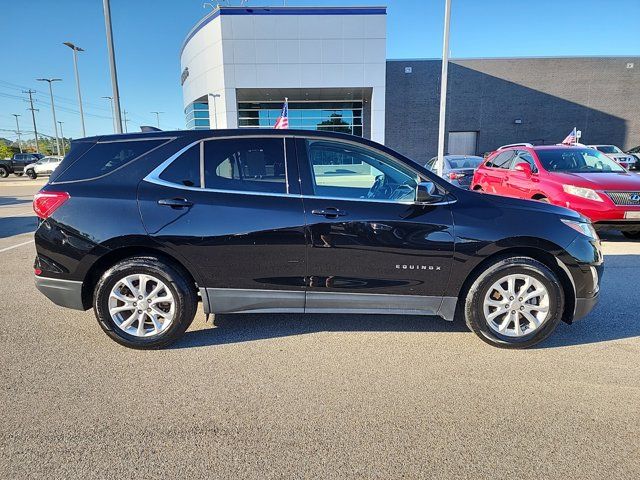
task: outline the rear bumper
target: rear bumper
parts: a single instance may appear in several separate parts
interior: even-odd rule
[[[82,282],[44,277],[35,276],[35,284],[38,290],[46,296],[50,300],[57,305],[73,309],[81,310],[85,310],[82,299]]]
[[[575,310],[574,314],[573,321],[578,320],[584,317],[589,314],[596,304],[598,302],[599,294],[597,294],[590,298],[577,298],[576,301]]]

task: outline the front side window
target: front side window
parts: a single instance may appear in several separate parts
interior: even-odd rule
[[[205,188],[242,191],[274,193],[286,194],[286,174],[283,138],[238,138],[206,141],[204,148],[204,176]]]
[[[486,165],[490,167],[497,168],[508,169],[511,160],[514,154],[515,153],[511,150],[500,153],[492,159],[488,161]]]
[[[514,170],[517,165],[527,163],[531,168],[532,173],[537,171],[534,159],[528,152],[524,151],[519,151],[516,156],[511,166],[511,169]]]
[[[539,159],[545,170],[552,172],[582,172],[595,173],[618,172],[624,172],[625,169],[605,155],[594,149],[560,148],[558,149],[541,149],[536,152]]]
[[[314,195],[350,199],[371,199],[405,201],[415,199],[415,190],[419,181],[418,174],[399,162],[377,151],[347,143],[322,140],[307,140],[308,157],[311,165],[311,171],[314,190]]]

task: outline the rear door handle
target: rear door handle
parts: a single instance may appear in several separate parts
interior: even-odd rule
[[[346,216],[347,212],[338,209],[333,207],[328,207],[323,209],[316,209],[312,210],[312,214],[320,216],[324,216],[328,218],[336,218],[342,216]]]
[[[169,199],[162,199],[158,200],[157,204],[164,206],[168,206],[174,209],[177,209],[189,207],[194,203],[184,198],[171,198]]]

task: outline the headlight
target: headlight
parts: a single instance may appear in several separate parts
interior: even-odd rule
[[[563,223],[571,228],[584,235],[595,240],[599,238],[594,228],[591,223],[565,219],[560,219]]]
[[[564,184],[563,187],[564,192],[576,196],[596,201],[603,202],[602,198],[598,195],[596,191],[588,188],[579,187],[572,185],[568,185]]]

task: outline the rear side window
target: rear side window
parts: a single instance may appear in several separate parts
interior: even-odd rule
[[[498,155],[486,162],[486,166],[496,168],[501,168],[505,169],[509,168],[509,165],[514,153],[514,152],[510,150],[498,154]]]
[[[71,168],[67,168],[56,180],[63,181],[84,180],[102,176],[112,172],[118,168],[123,166],[144,154],[166,142],[166,139],[159,139],[155,140],[130,141],[122,141],[98,143],[89,150],[82,158],[82,160],[74,163]]]
[[[204,146],[205,188],[228,190],[273,193],[286,193],[286,180],[284,150],[284,142],[282,138],[240,138],[236,139],[228,139],[205,141]]]
[[[173,183],[190,187],[200,187],[200,145],[198,144],[193,146],[183,153],[170,164],[159,176],[160,179]]]

